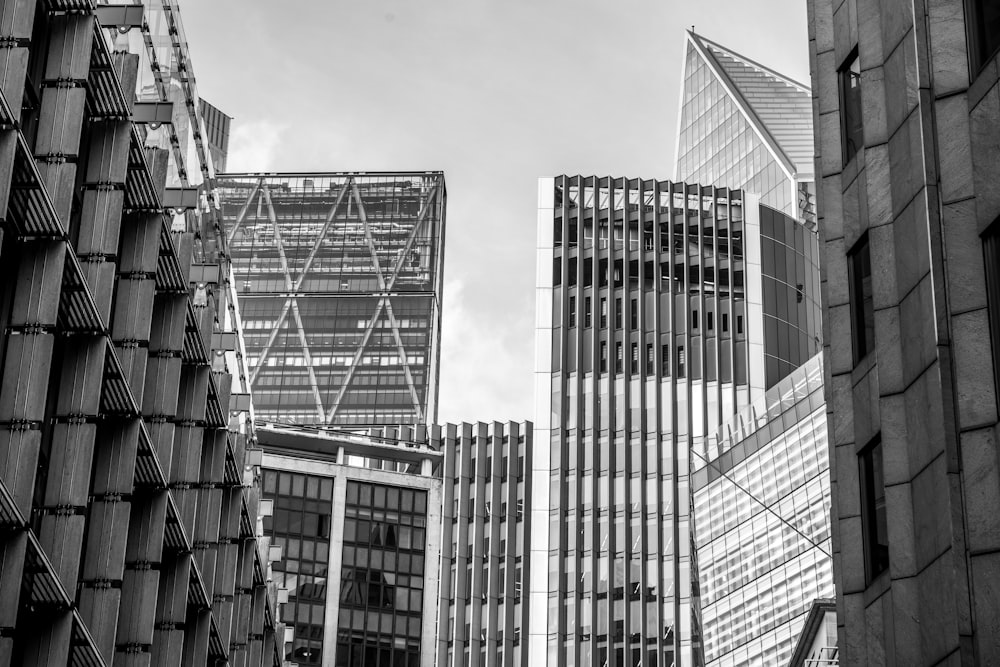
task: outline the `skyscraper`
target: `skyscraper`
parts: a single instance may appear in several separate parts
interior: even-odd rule
[[[1000,358],[1000,93],[997,70],[1000,45],[1000,6],[992,0],[897,3],[809,0],[810,44],[815,99],[819,211],[824,261],[825,350],[833,480],[834,550],[840,647],[845,665],[1000,664],[1000,460],[997,447]]]
[[[256,415],[267,420],[340,427],[394,424],[427,424],[436,421],[446,191],[442,172],[228,175],[219,177],[219,194],[245,329]]]
[[[693,518],[699,587],[699,609],[703,631],[706,666],[786,665],[814,599],[833,595],[832,559],[830,541],[830,493],[828,445],[822,355],[818,354],[772,387],[761,401],[751,404],[704,441],[704,449],[691,448]]]
[[[756,196],[734,190],[663,181],[562,176],[539,181],[536,426],[531,466],[530,606],[549,611],[529,617],[529,659],[532,664],[569,665],[695,665],[700,657],[700,631],[693,621],[688,455],[709,434],[818,352],[819,294],[816,234],[790,217],[759,204]]]
[[[811,222],[815,220],[815,197],[811,95],[808,87],[732,51],[689,30],[687,34],[676,150],[676,180],[742,189],[759,194],[762,203],[788,215]]]

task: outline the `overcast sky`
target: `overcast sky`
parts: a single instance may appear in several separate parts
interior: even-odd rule
[[[181,0],[181,8],[200,95],[233,117],[228,171],[444,170],[448,194],[439,422],[532,420],[535,232],[538,176],[579,174],[671,179],[685,30],[694,25],[697,33],[799,81],[809,82],[805,0],[281,0]]]

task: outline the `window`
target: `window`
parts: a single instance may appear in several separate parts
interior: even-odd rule
[[[616,359],[615,374],[618,374],[622,373],[623,363],[623,350],[621,342],[616,342]]]
[[[978,74],[986,63],[1000,47],[1000,0],[968,0],[968,26],[972,72],[972,79]]]
[[[723,333],[728,332],[728,313],[721,313],[721,326]]]
[[[699,315],[698,310],[695,308],[692,312],[692,317],[691,326],[693,330],[698,330]]]
[[[569,327],[574,327],[576,320],[576,300],[575,296],[570,296],[568,301],[569,307]]]
[[[607,319],[608,313],[607,304],[607,300],[604,296],[600,300],[600,328],[607,328]]]
[[[607,343],[604,341],[600,341],[600,348],[599,371],[602,374],[607,372]]]
[[[714,314],[711,310],[706,312],[707,322],[707,329],[711,332],[714,328]]]
[[[647,343],[646,348],[646,375],[652,375],[654,371],[654,349],[652,343]]]
[[[854,356],[855,365],[874,348],[874,319],[869,238],[866,232],[848,254],[850,302]]]
[[[686,362],[685,348],[682,346],[677,346],[677,366],[676,377],[681,378],[685,377],[685,360]]]
[[[863,146],[863,134],[861,94],[861,74],[857,47],[855,47],[838,73],[840,99],[843,163],[847,164]]]
[[[741,336],[744,332],[743,323],[743,315],[737,315],[737,334]]]
[[[638,329],[638,307],[636,299],[631,299],[630,306],[630,313],[631,329],[634,330]]]
[[[621,329],[623,324],[622,298],[616,298],[615,303],[615,329]]]
[[[880,437],[876,436],[874,440],[866,446],[859,455],[862,513],[863,546],[866,569],[866,580],[869,584],[880,574],[888,568],[889,558],[882,452]]]
[[[638,344],[633,342],[631,345],[631,356],[630,373],[634,375],[638,374],[639,370]]]
[[[1000,403],[1000,217],[987,228],[983,236],[983,242],[986,288],[990,334],[993,358],[996,392]]]
[[[585,327],[590,328],[592,325],[591,299],[588,295],[585,299],[584,307]]]

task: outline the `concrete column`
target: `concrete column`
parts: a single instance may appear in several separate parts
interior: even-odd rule
[[[156,615],[151,652],[153,667],[178,667],[191,664],[183,660],[186,626],[188,588],[191,563],[191,554],[172,551],[165,551],[163,555],[156,606]]]
[[[183,665],[208,665],[208,649],[209,643],[211,614],[210,610],[190,608],[188,612],[185,627],[183,651]]]
[[[64,262],[65,244],[58,242],[35,241],[21,244],[16,283],[24,288],[15,291],[8,328],[0,395],[0,431],[0,475],[24,516],[30,518],[43,419],[55,340],[55,329]]]
[[[14,631],[16,627],[24,568],[24,564],[28,539],[26,530],[20,530],[0,534],[0,667],[10,667],[14,642]]]
[[[133,498],[125,560],[125,567],[121,589],[121,603],[118,609],[117,622],[118,633],[115,649],[115,665],[120,662],[136,667],[150,665],[159,586],[159,578],[163,560],[163,543],[167,504],[167,492],[163,490],[137,493]]]
[[[0,88],[13,110],[19,109],[24,95],[24,87],[30,47],[28,43],[32,36],[34,24],[36,0],[6,0],[0,4],[0,37],[4,38],[11,45],[0,50]]]

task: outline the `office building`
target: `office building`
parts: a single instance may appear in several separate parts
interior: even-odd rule
[[[815,199],[812,100],[808,87],[732,51],[689,30],[686,35],[676,150],[676,180],[716,185],[758,193],[763,204],[796,218],[815,222]]]
[[[264,454],[263,495],[272,505],[273,516],[264,518],[264,530],[283,553],[273,567],[275,582],[289,593],[281,614],[295,635],[285,646],[285,659],[300,665],[331,664],[350,667],[381,664],[428,667],[434,664],[442,520],[442,471],[444,454],[428,445],[425,427],[382,430],[381,435],[338,432],[325,429],[268,424],[256,429]]]
[[[432,445],[445,453],[443,525],[442,529],[441,590],[437,665],[444,667],[461,667],[474,664],[482,667],[527,666],[528,653],[525,649],[529,609],[527,593],[529,574],[526,547],[529,528],[526,503],[530,501],[526,472],[530,467],[533,445],[531,423],[448,424],[433,430]]]
[[[436,422],[446,192],[442,172],[223,175],[218,189],[246,334],[255,407],[258,418],[289,423],[349,427]]]
[[[815,233],[790,217],[760,204],[756,196],[736,190],[663,181],[564,176],[540,180],[536,354],[536,424],[530,471],[530,607],[548,611],[529,618],[528,653],[533,665],[695,665],[700,660],[701,636],[693,611],[689,451],[819,351],[818,247]]]
[[[289,591],[283,614],[295,636],[286,646],[285,658],[301,665],[327,663],[332,652],[336,666],[399,664],[405,667],[480,664],[484,667],[524,664],[520,631],[527,625],[528,606],[522,592],[529,573],[523,555],[526,526],[524,469],[531,456],[531,424],[478,423],[427,427],[384,427],[365,434],[276,424],[258,427],[258,438],[264,450],[264,497],[273,502],[273,516],[265,519],[265,531],[282,550],[282,558],[274,564],[275,582]]]
[[[830,538],[830,493],[826,407],[823,398],[823,355],[818,354],[771,388],[760,401],[746,407],[691,452],[694,542],[698,566],[699,597],[706,666],[785,665],[792,653],[814,599],[834,595]]]
[[[228,265],[214,232],[219,212],[197,190],[211,185],[212,165],[203,144],[194,75],[177,3],[167,0],[124,6],[7,0],[0,2],[0,62],[0,405],[0,665],[280,665],[283,628],[275,620],[275,587],[267,582],[270,548],[258,535],[259,471],[236,306],[227,279]]]
[[[1000,467],[997,444],[997,379],[1000,375],[1000,209],[1000,91],[997,58],[1000,30],[997,2],[982,0],[890,4],[809,0],[810,43],[814,93],[820,228],[823,234],[825,352],[833,482],[834,556],[841,658],[848,665],[1000,664]]]

